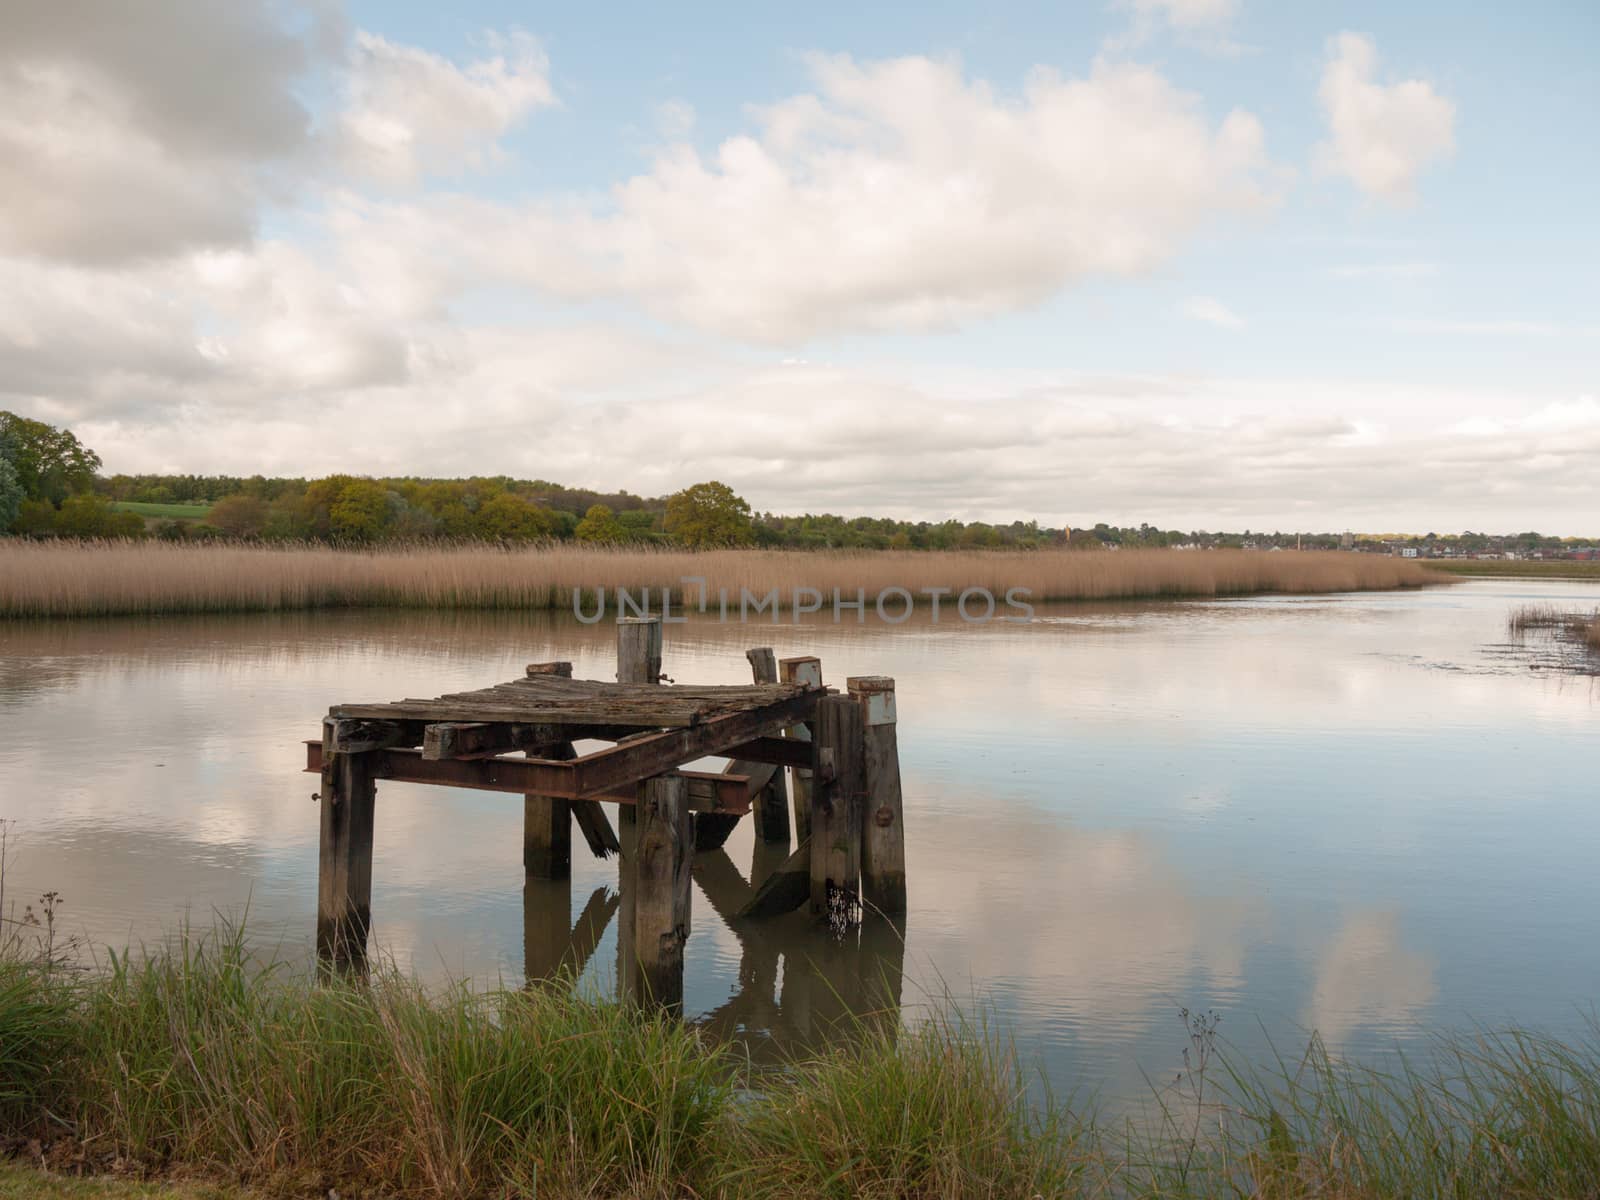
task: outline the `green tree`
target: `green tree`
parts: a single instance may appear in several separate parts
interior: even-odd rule
[[[608,505],[596,504],[589,507],[584,517],[576,526],[575,535],[579,541],[614,544],[626,540],[626,532]]]
[[[8,530],[16,519],[20,505],[24,497],[24,493],[14,468],[7,453],[4,443],[0,443],[0,533]]]
[[[546,510],[510,492],[501,492],[480,504],[474,520],[474,532],[480,537],[493,540],[530,541],[551,536],[554,526]]]
[[[383,535],[389,511],[388,491],[383,485],[373,480],[345,475],[334,475],[315,481],[307,487],[303,503],[309,533],[330,540],[362,542],[375,540]]]
[[[254,537],[260,534],[267,521],[269,513],[267,503],[257,496],[237,494],[218,500],[205,519],[231,537]]]
[[[143,518],[135,513],[121,513],[112,509],[110,503],[101,497],[89,494],[71,496],[64,500],[55,516],[54,531],[61,536],[89,538],[120,537],[142,537],[145,529]]]
[[[747,545],[754,539],[750,505],[719,481],[709,481],[690,486],[670,496],[667,501],[664,527],[667,535],[692,548]]]
[[[6,411],[0,411],[0,442],[4,442],[19,484],[26,498],[47,500],[57,506],[70,495],[90,490],[102,461],[95,453],[82,445],[71,432]]]

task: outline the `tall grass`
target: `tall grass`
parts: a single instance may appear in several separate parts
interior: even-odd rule
[[[896,1032],[875,1027],[776,1071],[755,1072],[733,1049],[678,1023],[545,988],[524,992],[427,991],[389,971],[359,985],[321,985],[251,954],[239,933],[224,929],[78,971],[15,954],[0,960],[0,1145],[31,1137],[70,1145],[72,1158],[154,1174],[175,1169],[292,1192],[458,1197],[970,1197],[1088,1196],[1334,1198],[1592,1197],[1600,1194],[1600,1038],[1568,1043],[1520,1031],[1441,1041],[1436,1052],[1388,1071],[1340,1064],[1315,1040],[1301,1061],[1248,1071],[1207,1041],[1191,1110],[1178,1105],[1154,1125],[1097,1123],[1065,1104],[1025,1100],[1026,1066],[1002,1039],[951,1018]]]
[[[568,609],[576,588],[586,592],[669,588],[677,603],[700,594],[684,577],[704,577],[712,605],[725,588],[736,606],[742,588],[759,597],[776,588],[785,604],[799,587],[853,597],[859,587],[871,601],[886,589],[986,588],[998,598],[1013,586],[1030,589],[1032,601],[1341,591],[1418,586],[1438,578],[1414,563],[1387,557],[1336,553],[1177,552],[1160,550],[1102,553],[969,551],[923,552],[687,551],[591,548],[562,544],[520,549],[438,545],[358,551],[318,547],[191,546],[160,543],[38,542],[0,539],[0,617],[41,617],[362,607]]]
[[[1515,636],[1522,637],[1533,632],[1546,632],[1593,650],[1600,650],[1600,610],[1587,614],[1576,612],[1547,603],[1521,605],[1513,610],[1508,620],[1508,629]]]

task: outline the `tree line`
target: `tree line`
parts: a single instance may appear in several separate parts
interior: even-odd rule
[[[102,459],[68,430],[0,410],[0,532],[32,537],[153,537],[171,540],[216,539],[361,545],[437,540],[519,543],[561,540],[607,545],[744,546],[808,549],[1043,549],[1338,547],[1351,544],[1347,535],[1161,529],[1152,525],[1051,528],[1035,522],[906,521],[883,517],[759,513],[725,484],[709,480],[657,498],[500,476],[448,479],[335,475],[319,478],[175,474],[101,474]],[[1562,540],[1529,532],[1504,539],[1470,533],[1409,539],[1414,546],[1446,541],[1473,550],[1512,540],[1520,548],[1559,547]],[[1379,548],[1379,543],[1356,540],[1354,548]]]

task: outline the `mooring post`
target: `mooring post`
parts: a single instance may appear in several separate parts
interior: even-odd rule
[[[816,709],[811,804],[810,908],[814,915],[837,925],[856,925],[860,918],[860,895],[862,812],[865,787],[863,716],[861,707],[851,696],[823,696]]]
[[[758,839],[766,842],[787,843],[791,835],[784,772],[781,768],[773,771],[768,782],[753,799],[755,829]],[[755,684],[776,684],[779,680],[774,650],[768,646],[748,649],[745,654],[752,668],[752,677]]]
[[[662,627],[659,617],[638,617],[634,618],[619,618],[617,622],[617,680],[624,683],[660,683],[662,663]]]
[[[905,844],[902,791],[897,746],[895,686],[894,678],[877,676],[848,677],[847,684],[849,695],[857,704],[863,716],[865,791],[861,861],[862,893],[864,900],[886,914],[897,915],[906,912]]]
[[[693,857],[692,834],[685,781],[681,776],[667,775],[652,777],[642,785],[637,818],[637,846],[634,876],[634,952],[638,960],[638,1000],[676,1010],[682,1005],[684,946],[690,931],[691,870]]]
[[[810,835],[811,795],[812,772],[796,768],[793,773],[793,803],[796,841],[803,841]],[[819,689],[822,685],[820,658],[811,655],[782,659],[779,664],[780,680],[786,683],[806,683]],[[812,741],[812,733],[807,723],[798,723],[784,730],[784,737],[805,741]]]
[[[570,877],[571,841],[571,806],[567,800],[533,794],[524,794],[524,845],[523,858],[526,877],[541,879],[561,879]],[[568,662],[529,664],[527,675],[545,674],[568,678],[572,676],[572,664]],[[559,744],[549,751],[527,751],[527,757],[543,756],[564,762],[576,756],[573,746],[569,742]]]
[[[332,753],[331,749],[324,752],[319,797],[320,811],[317,949],[319,960],[340,973],[365,969],[370,916],[375,796],[374,757],[371,753]],[[332,719],[323,723],[323,746],[330,749],[335,742]]]

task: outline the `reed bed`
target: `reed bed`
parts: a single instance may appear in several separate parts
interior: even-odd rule
[[[1513,611],[1508,619],[1508,629],[1514,636],[1523,637],[1530,633],[1543,632],[1562,638],[1591,650],[1600,650],[1600,609],[1587,614],[1546,603],[1521,605]]]
[[[1319,593],[1418,586],[1440,579],[1415,563],[1392,558],[1344,553],[1180,552],[1161,550],[1110,552],[819,552],[764,550],[688,551],[591,548],[562,543],[510,550],[479,546],[425,545],[360,551],[314,546],[191,546],[157,543],[32,541],[0,539],[0,617],[53,617],[172,613],[248,612],[345,607],[570,609],[575,591],[614,598],[618,589],[670,591],[675,604],[700,598],[699,584],[684,584],[684,577],[704,578],[712,606],[723,589],[736,606],[742,589],[762,598],[775,589],[786,608],[798,589],[813,588],[830,599],[836,587],[846,599],[862,589],[869,603],[891,587],[925,598],[924,588],[985,588],[1001,602],[1009,588],[1024,588],[1032,602],[1146,597],[1223,596],[1270,592]]]
[[[1590,1198],[1600,1193],[1600,1042],[1592,1035],[1573,1044],[1520,1031],[1439,1041],[1436,1052],[1386,1071],[1340,1064],[1316,1040],[1299,1060],[1245,1072],[1205,1028],[1182,1080],[1191,1104],[1164,1095],[1155,1122],[1096,1122],[1091,1108],[1026,1099],[1027,1067],[1001,1037],[953,1018],[934,1018],[909,1031],[867,1026],[817,1055],[758,1072],[732,1048],[679,1023],[546,988],[523,991],[426,990],[390,971],[360,985],[323,985],[251,953],[239,932],[223,929],[89,968],[12,954],[0,960],[0,1146],[22,1147],[29,1160],[150,1177],[198,1176],[251,1187],[253,1194],[372,1194],[426,1197],[930,1197]]]

